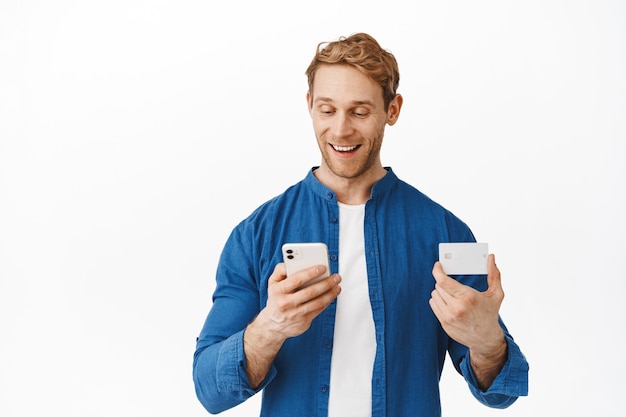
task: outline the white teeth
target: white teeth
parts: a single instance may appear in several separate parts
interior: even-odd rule
[[[332,145],[335,150],[343,152],[347,152],[355,150],[357,147],[357,145],[353,146],[340,146]]]

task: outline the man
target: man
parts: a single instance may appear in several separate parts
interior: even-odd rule
[[[447,352],[477,399],[490,407],[507,407],[527,391],[528,364],[498,315],[503,293],[493,254],[488,259],[488,276],[447,277],[438,261],[438,242],[475,241],[471,230],[451,213],[396,177],[392,170],[381,165],[380,153],[385,127],[397,122],[404,99],[397,92],[399,73],[395,58],[367,34],[357,34],[320,46],[307,72],[309,87],[306,97],[322,159],[302,180],[256,210],[233,230],[220,258],[213,304],[197,343],[194,361],[194,380],[198,398],[208,411],[215,414],[236,405],[263,389],[261,416],[441,416],[439,380]],[[323,274],[325,268],[313,267],[287,277],[281,254],[283,242],[319,242],[329,245],[331,276],[309,286],[302,286]]]

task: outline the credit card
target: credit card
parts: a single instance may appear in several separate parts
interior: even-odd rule
[[[446,274],[451,275],[464,275],[487,274],[488,244],[483,243],[454,242],[456,243],[439,243],[439,260]]]

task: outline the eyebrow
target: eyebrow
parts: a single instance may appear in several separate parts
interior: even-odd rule
[[[350,103],[352,105],[359,106],[363,105],[368,106],[374,106],[373,102],[369,100],[355,100]],[[314,103],[317,102],[332,103],[335,101],[331,98],[327,97],[318,97],[314,99]]]

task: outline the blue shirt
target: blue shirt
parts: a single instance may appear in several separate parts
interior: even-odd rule
[[[474,241],[474,235],[464,222],[398,177],[388,167],[386,176],[374,185],[365,207],[364,236],[370,300],[374,319],[377,345],[372,380],[372,415],[377,417],[390,416],[441,416],[439,381],[447,353],[458,371],[464,376],[473,395],[481,402],[491,407],[502,408],[509,406],[520,396],[527,395],[528,363],[502,322],[508,345],[508,359],[502,371],[486,392],[480,391],[470,365],[468,349],[447,336],[428,304],[435,283],[431,270],[438,257],[438,242]],[[198,398],[209,412],[216,413],[234,406],[263,390],[261,416],[282,417],[305,416],[327,416],[336,302],[326,308],[303,334],[286,340],[265,379],[257,389],[252,389],[246,375],[243,335],[246,327],[266,304],[268,279],[277,263],[282,262],[281,245],[287,242],[324,242],[328,245],[332,273],[338,273],[339,210],[335,193],[320,183],[311,170],[304,179],[257,209],[234,229],[227,241],[219,261],[212,307],[198,339],[193,366],[193,376]],[[481,291],[487,289],[486,276],[458,276],[459,280]]]

